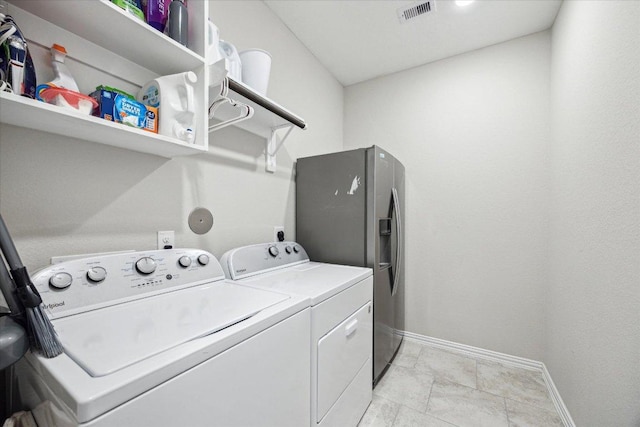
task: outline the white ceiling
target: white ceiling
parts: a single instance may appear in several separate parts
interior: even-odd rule
[[[562,0],[478,0],[464,7],[457,6],[454,0],[435,0],[436,10],[417,17],[405,23],[400,23],[396,13],[397,8],[422,3],[417,1],[395,0],[264,0],[273,11],[342,84],[346,86],[380,76],[396,72],[547,29],[553,24]]]

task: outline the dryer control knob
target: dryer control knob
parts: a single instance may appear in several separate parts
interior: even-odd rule
[[[204,254],[202,254],[198,256],[197,260],[200,265],[205,266],[209,263],[209,259],[208,255]]]
[[[157,264],[152,258],[148,257],[144,257],[135,262],[135,266],[137,271],[142,274],[147,275],[152,273],[156,270]]]
[[[290,246],[286,246],[285,249],[285,250],[287,254],[291,254],[292,250]]]
[[[293,247],[293,251],[296,253],[299,253],[300,250],[298,245],[294,245]]]
[[[52,276],[49,280],[49,285],[56,289],[65,289],[69,287],[72,283],[72,277],[69,273],[63,272],[58,272]]]
[[[181,256],[178,261],[179,265],[184,268],[188,268],[191,264],[191,258],[188,256]]]
[[[92,282],[97,283],[101,282],[105,280],[107,274],[106,269],[102,267],[97,266],[89,269],[86,274],[87,278]]]
[[[270,246],[268,249],[269,254],[273,257],[277,257],[279,255],[279,251],[277,247],[275,246]]]

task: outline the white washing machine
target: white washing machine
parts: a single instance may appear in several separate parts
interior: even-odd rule
[[[241,247],[225,253],[221,260],[226,276],[244,284],[266,290],[308,296],[311,301],[311,426],[323,426],[356,427],[371,401],[372,393],[372,345],[373,323],[372,287],[373,283],[372,270],[366,268],[311,262],[303,247],[293,242],[280,242]]]
[[[55,425],[107,426],[302,426],[310,423],[310,352],[309,345],[310,315],[309,298],[227,281],[217,259],[203,250],[175,249],[110,255],[69,261],[47,267],[34,275],[33,279],[64,348],[64,354],[50,360],[30,353],[16,365],[17,381],[23,406],[28,409],[48,399],[65,415]]]

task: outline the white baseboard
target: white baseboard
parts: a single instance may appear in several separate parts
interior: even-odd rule
[[[541,373],[543,377],[550,396],[565,427],[576,427],[574,422],[555,385],[544,363],[542,362],[502,353],[436,338],[405,331],[397,331],[398,334],[402,335],[406,338],[433,347],[453,352],[475,358],[499,363],[519,368],[537,371]]]
[[[576,427],[574,422],[555,385],[553,381],[549,372],[543,362],[542,364],[543,376],[551,397],[561,418],[563,422],[566,427]]]

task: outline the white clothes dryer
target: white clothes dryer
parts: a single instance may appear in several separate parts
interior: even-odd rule
[[[373,283],[372,269],[366,268],[311,262],[304,248],[294,242],[281,242],[240,247],[227,252],[220,258],[226,276],[243,284],[266,290],[306,296],[311,302],[311,426],[355,427],[372,401],[372,345],[373,323],[372,287]]]
[[[309,347],[310,313],[308,298],[225,280],[221,265],[211,253],[192,249],[173,249],[99,256],[68,261],[45,268],[34,275],[33,279],[64,348],[63,354],[50,360],[29,352],[16,366],[16,378],[23,407],[30,409],[49,399],[63,415],[56,425],[105,426],[301,426],[310,423],[310,352]]]

